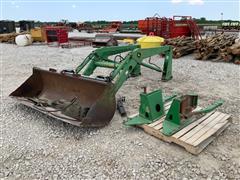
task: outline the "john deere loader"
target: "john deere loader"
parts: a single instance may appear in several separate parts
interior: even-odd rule
[[[137,76],[141,74],[141,66],[143,66],[162,73],[162,80],[165,81],[172,79],[172,50],[170,46],[163,46],[159,47],[142,49],[139,45],[129,45],[131,46],[109,47],[105,47],[97,49],[90,53],[80,65],[76,69],[71,71],[67,70],[58,71],[54,69],[45,70],[38,68],[33,68],[33,73],[23,84],[10,94],[11,97],[17,100],[21,103],[43,113],[60,120],[67,122],[76,126],[87,127],[102,127],[106,125],[111,121],[116,109],[116,103],[115,96],[118,91],[126,80],[132,76]],[[152,63],[147,63],[142,60],[161,53],[164,57],[164,63],[163,68],[161,68]],[[110,68],[112,69],[111,73],[107,76],[92,76],[97,67]],[[127,55],[123,57],[119,54],[127,51]],[[109,57],[109,56],[116,55],[113,61]]]

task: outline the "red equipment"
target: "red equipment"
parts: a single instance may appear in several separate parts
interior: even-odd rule
[[[62,26],[47,26],[46,29],[46,35],[47,43],[50,44],[54,42],[57,42],[59,47],[62,43],[67,43],[68,41],[68,27]]]
[[[173,18],[159,17],[154,16],[156,17],[149,17],[144,20],[139,20],[138,23],[138,27],[144,34],[148,34],[152,32],[154,33],[154,35],[160,36],[166,38],[172,38],[180,36],[191,36],[195,39],[201,39],[201,37],[198,26],[192,18],[191,16],[173,16]]]

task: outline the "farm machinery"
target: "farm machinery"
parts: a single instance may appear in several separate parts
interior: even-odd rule
[[[37,68],[33,68],[33,73],[23,84],[10,94],[11,97],[19,101],[23,104],[52,117],[69,123],[76,126],[87,127],[102,127],[106,125],[111,121],[116,109],[116,104],[115,95],[129,77],[133,76],[137,76],[141,74],[141,66],[143,66],[162,73],[162,80],[165,81],[172,79],[172,48],[169,46],[164,46],[144,49],[137,45],[130,45],[128,46],[103,47],[95,50],[87,56],[79,66],[74,70],[66,70],[58,71],[54,69],[44,70]],[[151,63],[147,63],[142,60],[158,54],[164,55],[164,63],[162,68]],[[111,73],[106,76],[94,76],[94,71],[99,67],[112,69]],[[121,56],[120,53],[126,53],[126,56]],[[115,55],[116,55],[113,60],[109,57]]]

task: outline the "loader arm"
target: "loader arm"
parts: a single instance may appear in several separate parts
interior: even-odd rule
[[[135,50],[133,49],[140,48],[140,46],[138,45],[130,45],[128,46],[118,46],[108,47],[100,48],[96,50],[95,49],[95,54],[99,56],[99,57],[108,58],[109,56],[125,52]]]
[[[107,63],[102,67],[108,67],[110,63],[114,63],[112,60],[108,59],[109,56],[114,55],[125,52],[134,50],[135,49],[141,47],[138,45],[131,45],[127,46],[122,46],[106,47],[97,49],[87,56],[81,64],[76,68],[75,72],[78,74],[80,74],[81,70],[88,64],[88,66],[84,72],[83,71],[83,75],[87,75],[88,76],[92,74],[96,67],[100,66],[102,64],[98,63],[104,61]],[[97,63],[99,64],[94,64]]]
[[[164,54],[165,56],[163,69],[162,80],[165,81],[172,79],[172,50],[171,46],[160,46],[162,47],[144,49],[138,48],[128,54],[124,61],[110,74],[110,80],[114,80],[116,78],[114,85],[112,89],[112,93],[115,94],[120,88],[123,84],[128,78],[135,67],[139,65],[143,65],[143,60],[149,57],[160,54]]]

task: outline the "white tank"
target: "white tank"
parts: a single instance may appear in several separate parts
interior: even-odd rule
[[[26,46],[32,44],[33,41],[31,35],[29,34],[23,34],[25,35],[20,35],[16,36],[15,41],[18,46]]]

